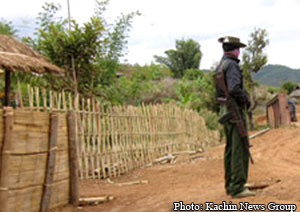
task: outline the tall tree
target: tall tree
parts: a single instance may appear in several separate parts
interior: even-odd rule
[[[269,43],[268,35],[267,30],[258,28],[253,31],[250,35],[251,40],[248,41],[248,44],[242,56],[242,69],[244,73],[244,80],[246,88],[249,91],[250,95],[251,102],[251,106],[248,110],[248,116],[250,125],[250,129],[254,129],[252,114],[256,107],[258,102],[257,101],[255,90],[255,84],[251,77],[253,73],[257,73],[267,62],[267,55],[263,52],[265,48]]]
[[[202,53],[200,49],[200,44],[195,41],[191,39],[186,40],[182,39],[183,40],[176,40],[176,49],[172,49],[165,51],[166,57],[156,56],[154,56],[156,62],[163,64],[169,68],[173,73],[175,78],[179,78],[183,76],[184,75],[184,71],[188,69],[198,69],[200,64],[201,56],[202,58]]]

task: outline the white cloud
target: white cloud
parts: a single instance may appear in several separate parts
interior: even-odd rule
[[[295,0],[193,0],[111,0],[109,6],[107,14],[111,21],[122,12],[127,13],[138,10],[142,13],[142,16],[136,17],[133,24],[133,28],[130,34],[128,54],[127,58],[129,63],[150,63],[153,59],[153,55],[163,55],[164,51],[171,48],[175,48],[175,39],[191,38],[200,43],[203,56],[201,63],[201,68],[210,68],[214,62],[219,60],[222,54],[220,45],[217,41],[218,37],[226,35],[234,35],[240,37],[243,42],[247,43],[250,33],[256,28],[265,28],[269,34],[270,44],[266,50],[269,58],[269,63],[283,64],[295,68],[300,68],[300,64],[297,51],[300,44],[300,29],[299,25],[300,13],[300,0]],[[0,12],[1,16],[7,19],[18,17],[36,17],[44,1],[38,0],[31,0],[23,1],[11,0],[3,2],[0,8]],[[95,0],[90,0],[80,1],[70,0],[72,17],[81,22],[87,21],[94,12]],[[61,4],[63,8],[62,15],[67,16],[67,0],[54,0]]]

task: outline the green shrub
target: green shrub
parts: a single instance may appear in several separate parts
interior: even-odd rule
[[[199,115],[203,117],[205,120],[206,125],[208,129],[213,130],[217,130],[221,127],[220,126],[218,122],[218,115],[215,113],[211,111],[207,110],[203,110],[199,112]]]
[[[295,91],[295,89],[298,85],[299,84],[292,82],[288,81],[283,83],[282,83],[280,88],[285,91],[288,93],[286,94],[290,94],[294,89]]]
[[[188,69],[184,71],[184,74],[183,78],[187,80],[196,80],[198,78],[202,78],[204,75],[203,71],[202,71],[198,69]]]
[[[271,94],[278,93],[280,89],[277,87],[276,87],[271,86],[267,88],[267,92]]]

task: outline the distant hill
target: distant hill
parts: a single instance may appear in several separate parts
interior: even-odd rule
[[[263,68],[257,73],[252,76],[254,81],[255,81],[261,84],[269,85],[273,86],[280,87],[283,82],[289,81],[293,82],[298,83],[300,84],[300,69],[293,69],[286,66],[280,65],[268,65]]]

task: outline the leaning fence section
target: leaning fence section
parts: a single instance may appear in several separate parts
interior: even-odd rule
[[[80,179],[99,179],[115,177],[119,176],[131,170],[151,164],[154,160],[165,155],[183,151],[196,151],[200,149],[205,149],[209,146],[219,142],[219,135],[217,131],[211,131],[206,128],[204,119],[199,116],[197,112],[183,109],[174,105],[169,104],[163,105],[143,105],[138,107],[128,106],[104,106],[99,102],[94,100],[78,97],[74,100],[70,94],[65,92],[58,93],[41,89],[28,87],[26,94],[19,92],[16,96],[19,107],[28,110],[51,111],[55,110],[62,111],[75,111],[76,115],[76,128],[77,154]]]
[[[185,111],[173,105],[161,105],[157,106],[144,106],[138,107],[126,106],[112,107],[105,109],[100,106],[92,107],[87,111],[82,111],[78,113],[78,133],[80,178],[97,178],[116,177],[133,169],[145,166],[160,157],[171,153],[188,150],[197,150],[204,147],[209,141],[209,135],[204,123],[203,119],[190,111]]]

